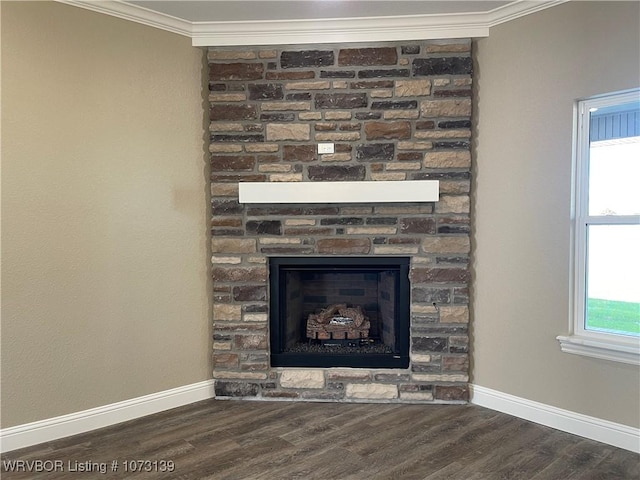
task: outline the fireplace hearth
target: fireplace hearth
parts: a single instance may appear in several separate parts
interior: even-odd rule
[[[269,259],[270,322],[271,366],[308,367],[401,368],[407,368],[409,363],[409,269],[410,261],[408,257],[322,257],[273,257]]]

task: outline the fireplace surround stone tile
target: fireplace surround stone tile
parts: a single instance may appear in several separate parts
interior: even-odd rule
[[[211,48],[208,53],[209,71],[212,265],[213,287],[213,348],[215,391],[218,398],[275,399],[297,401],[453,403],[468,401],[469,361],[470,198],[471,190],[471,91],[473,72],[470,38],[443,41],[401,42],[347,45]],[[303,256],[308,255],[411,256],[410,365],[405,369],[341,368],[301,369],[269,366],[268,258],[272,256]],[[440,180],[439,202],[385,204],[243,205],[238,202],[238,182],[422,180]],[[317,142],[335,142],[334,154],[318,154]]]

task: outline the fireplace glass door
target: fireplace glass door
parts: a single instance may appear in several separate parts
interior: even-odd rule
[[[379,257],[273,257],[269,259],[270,325],[271,366],[328,367],[339,366],[369,368],[407,368],[409,363],[409,257]]]

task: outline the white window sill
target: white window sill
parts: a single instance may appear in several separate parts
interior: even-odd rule
[[[635,365],[640,365],[640,339],[630,341],[625,343],[592,338],[581,336],[572,335],[570,336],[558,336],[557,339],[560,343],[562,352],[580,355]]]

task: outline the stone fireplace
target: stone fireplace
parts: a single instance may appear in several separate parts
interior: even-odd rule
[[[458,402],[468,400],[469,324],[470,145],[472,65],[469,39],[354,45],[246,47],[209,49],[210,152],[211,156],[212,252],[215,391],[218,398],[409,402]],[[392,308],[379,299],[361,301],[371,326],[371,340],[389,344],[402,361],[379,364],[374,354],[351,352],[354,362],[305,360],[299,363],[282,360],[282,344],[274,338],[275,318],[290,315],[271,302],[274,291],[274,265],[304,259],[323,259],[357,267],[360,261],[395,258],[406,264],[407,285],[394,300],[394,317],[406,317],[407,337],[388,338],[401,323],[380,323],[381,310]],[[378,202],[274,203],[239,203],[239,182],[301,182],[356,181],[393,182],[439,180],[438,202]],[[397,281],[383,267],[339,279],[321,267],[314,275],[298,272],[288,279],[302,292],[304,282],[330,283],[342,293],[331,298],[315,298],[306,290],[308,301],[295,316],[299,319],[337,304],[358,305],[355,296],[386,288],[367,283]],[[360,338],[332,338],[348,348],[361,347]],[[317,143],[334,143],[335,152],[318,154]],[[340,322],[349,322],[349,315],[334,315]],[[287,334],[301,339],[301,331]]]

